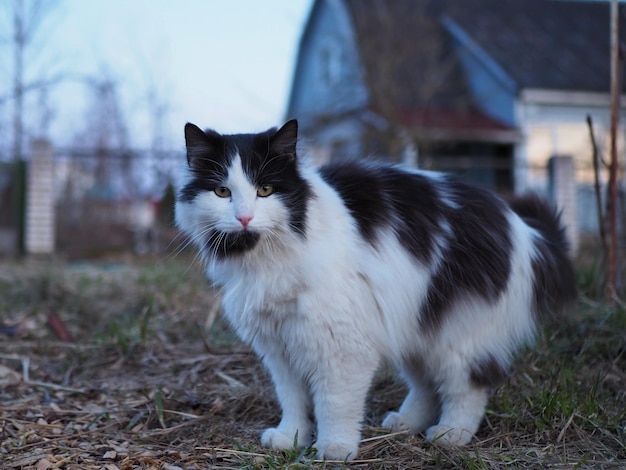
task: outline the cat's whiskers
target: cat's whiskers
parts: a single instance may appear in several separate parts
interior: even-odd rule
[[[277,241],[276,237],[273,235],[272,231],[265,231],[261,239],[259,244],[259,248],[260,252],[264,254],[265,256],[269,257],[278,250]]]
[[[220,169],[220,170],[225,171],[227,170],[227,166],[222,162],[209,157],[201,156],[195,156],[194,159],[198,162],[210,162]]]
[[[213,232],[209,238],[209,242],[211,250],[214,255],[219,255],[220,248],[221,246],[226,255],[226,245],[223,243],[229,233],[221,231],[217,232]]]
[[[276,155],[270,157],[266,156],[259,170],[259,173],[264,175],[266,178],[271,179],[274,175],[279,175],[286,166],[285,157],[289,155]],[[277,160],[280,160],[283,159],[283,166],[278,168],[272,172],[266,172],[266,168],[272,163]]]
[[[218,233],[217,235],[213,235],[208,238],[207,242],[208,248],[207,247],[208,253],[206,253],[211,255],[211,257],[215,257],[218,254],[219,250],[219,245],[221,241],[221,240],[224,236],[223,233]]]
[[[181,255],[189,246],[195,243],[196,239],[196,235],[193,235],[178,233],[169,243],[166,249],[168,253],[165,257],[165,261],[170,261]],[[185,273],[189,272],[193,264],[197,263],[201,266],[203,265],[204,261],[201,251],[196,250],[192,259],[185,271]],[[176,248],[175,248],[170,251],[170,247],[177,244]]]
[[[199,253],[203,261],[205,261],[204,257],[206,248],[207,237],[215,228],[216,224],[210,221],[204,220],[193,224],[194,229],[192,233],[178,251],[181,252],[191,244],[194,244],[199,247]],[[193,260],[194,262],[198,259],[196,255]]]
[[[178,256],[191,245],[195,243],[198,236],[198,234],[194,232],[193,234],[187,233],[177,233],[176,235],[167,246],[168,251],[173,245],[177,244],[176,248],[171,251],[167,259],[172,260]],[[195,257],[194,255],[194,261],[197,257],[197,252]]]
[[[165,261],[172,261],[182,253],[190,244],[190,240],[191,236],[181,233],[177,233],[173,239],[169,242],[166,248],[166,254]]]
[[[283,233],[275,228],[270,228],[267,232],[268,235],[265,237],[266,241],[270,248],[270,251],[272,252],[285,251],[286,244],[282,237]]]

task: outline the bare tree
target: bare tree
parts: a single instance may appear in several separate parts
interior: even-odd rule
[[[443,109],[464,112],[469,106],[468,95],[459,64],[437,18],[437,1],[422,0],[391,2],[383,0],[373,0],[362,4],[356,4],[352,10],[356,33],[363,65],[365,82],[370,93],[372,110],[385,120],[386,125],[371,134],[371,139],[383,139],[383,145],[397,155],[411,145],[416,145],[423,149],[437,137],[435,127],[431,124],[438,119],[437,113]],[[411,121],[413,125],[407,126],[406,121]]]
[[[171,107],[167,94],[154,82],[150,82],[145,95],[145,102],[151,125],[150,160],[152,161],[157,186],[161,189],[165,188],[170,182],[172,171],[167,164],[167,160],[170,155],[168,143],[165,140],[167,120]]]
[[[95,80],[90,84],[90,88],[92,96],[90,104],[86,110],[85,126],[77,136],[77,146],[84,157],[94,157],[94,187],[101,191],[110,191],[117,194],[121,188],[115,188],[116,185],[121,185],[132,192],[134,184],[128,179],[132,179],[131,163],[127,126],[120,105],[118,94],[118,87],[114,79],[108,77],[101,80]]]
[[[37,72],[31,79],[28,73],[29,60],[34,53],[33,48],[42,46],[38,44],[37,40],[47,25],[52,13],[59,5],[59,0],[12,0],[5,2],[2,6],[10,35],[4,39],[9,44],[12,56],[12,78],[11,91],[5,95],[0,95],[0,102],[12,101],[13,106],[12,121],[12,156],[15,161],[22,160],[24,155],[23,147],[25,130],[24,119],[24,107],[25,96],[30,92],[43,90],[61,79],[61,74],[57,73],[53,75],[43,69]]]

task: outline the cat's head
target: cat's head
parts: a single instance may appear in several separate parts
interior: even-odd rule
[[[255,249],[260,242],[269,246],[276,245],[280,238],[289,235],[305,236],[306,210],[311,190],[300,172],[296,151],[298,126],[296,120],[291,120],[278,130],[274,128],[258,134],[223,135],[211,130],[204,131],[189,122],[185,127],[188,169],[187,178],[178,195],[176,205],[176,223],[202,250],[203,254],[215,259],[237,256]]]

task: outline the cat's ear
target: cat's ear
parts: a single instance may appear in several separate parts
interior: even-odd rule
[[[298,124],[297,120],[293,119],[284,124],[274,135],[271,139],[271,145],[270,149],[273,154],[279,156],[288,156],[291,158],[296,158],[296,147],[298,135]]]
[[[220,137],[216,132],[212,131],[205,132],[197,126],[191,123],[187,123],[184,128],[187,154],[187,160],[190,167],[195,168],[203,161],[211,160],[218,148],[217,141]]]

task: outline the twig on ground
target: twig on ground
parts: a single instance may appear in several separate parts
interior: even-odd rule
[[[47,388],[55,390],[65,391],[75,393],[85,393],[85,389],[79,389],[46,382],[36,381],[30,380],[29,373],[30,363],[30,359],[28,356],[8,355],[0,354],[0,359],[15,360],[21,362],[22,370],[22,379],[23,383],[28,385]]]

